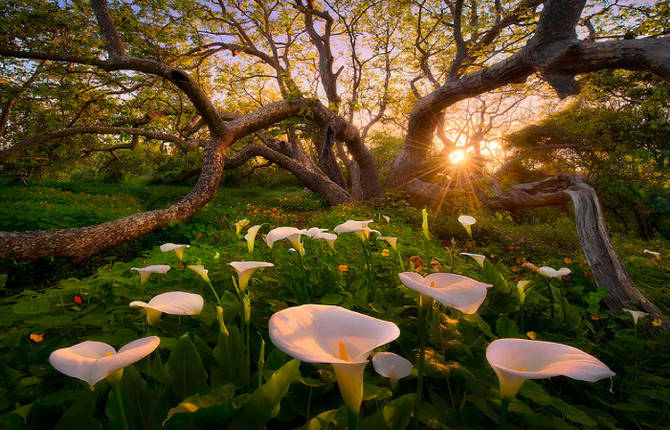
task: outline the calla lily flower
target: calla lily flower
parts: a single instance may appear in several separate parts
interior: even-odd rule
[[[312,238],[316,240],[326,240],[331,250],[331,251],[335,252],[335,241],[337,240],[338,236],[333,233],[322,232],[315,234]]]
[[[560,278],[567,275],[571,273],[570,269],[565,267],[561,267],[558,271],[548,266],[543,266],[538,269],[538,273],[545,277],[552,278]]]
[[[484,268],[484,262],[486,258],[484,255],[471,253],[463,252],[460,254],[462,255],[470,257],[477,262],[480,267]]]
[[[145,284],[149,278],[152,273],[165,274],[172,268],[168,265],[152,265],[142,268],[136,268],[134,267],[130,269],[139,272],[141,284]]]
[[[386,223],[390,223],[390,217],[385,215],[382,215],[382,216],[386,222]]]
[[[241,235],[242,230],[245,226],[249,224],[249,220],[245,218],[245,219],[240,220],[238,221],[234,224],[236,232],[236,234],[239,238],[243,237]]]
[[[397,250],[397,237],[382,236],[378,236],[377,239],[378,240],[383,240],[387,242],[391,247],[394,251]]]
[[[272,267],[275,265],[267,262],[251,261],[236,261],[236,262],[227,263],[232,266],[238,275],[238,281],[239,287],[242,291],[246,290],[247,285],[250,278],[257,269],[262,269],[266,267]]]
[[[312,227],[308,229],[303,233],[303,234],[309,237],[310,238],[315,238],[313,237],[323,232],[325,232],[329,229],[318,228],[316,227]]]
[[[371,229],[367,226],[374,221],[373,220],[359,221],[349,220],[341,224],[340,224],[333,229],[335,233],[341,234],[344,233],[355,233],[357,237],[363,241],[367,240],[371,232],[381,234],[379,231]]]
[[[183,256],[184,248],[189,248],[190,246],[191,245],[181,244],[166,243],[162,245],[161,244],[160,249],[163,253],[164,252],[174,251],[176,255],[180,262],[183,260]]]
[[[648,254],[653,256],[654,258],[659,259],[661,255],[659,252],[652,251],[647,249],[644,249],[643,253]]]
[[[638,323],[639,318],[644,318],[650,315],[646,312],[633,310],[627,308],[623,308],[622,310],[628,312],[632,316],[634,323],[635,327]]]
[[[422,229],[424,236],[427,240],[430,240],[430,238],[428,226],[428,216],[427,209],[423,208],[421,212],[422,214]]]
[[[306,230],[298,229],[294,227],[279,227],[270,231],[265,238],[267,245],[272,249],[274,242],[285,239],[288,239],[296,250],[302,255],[306,254],[305,253],[304,247],[301,241],[300,236],[305,234]]]
[[[203,280],[209,284],[211,282],[208,276],[208,270],[203,267],[205,266],[199,265],[190,265],[186,267],[193,271],[200,276]]]
[[[425,278],[419,274],[414,272],[405,272],[397,274],[405,286],[418,292],[423,295],[428,296],[449,307],[455,308],[466,314],[472,314],[476,312],[486,298],[487,290],[493,285],[480,282],[465,276],[445,273],[433,273],[426,276]]]
[[[393,323],[371,317],[336,306],[308,304],[285,309],[274,314],[269,320],[269,334],[274,345],[287,354],[304,362],[332,364],[344,402],[355,413],[359,412],[363,394],[363,373],[368,361],[368,356],[375,348],[395,340],[400,334],[399,328]]]
[[[91,387],[101,380],[140,360],[150,354],[158,347],[160,340],[158,336],[151,336],[133,341],[121,348],[118,352],[111,346],[105,343],[93,341],[85,341],[67,348],[58,349],[50,354],[49,361],[54,368],[64,374],[87,382]]]
[[[406,359],[394,353],[388,352],[381,352],[374,355],[372,360],[375,371],[379,374],[391,380],[392,385],[396,384],[398,380],[410,375],[413,368],[412,363]]]
[[[249,228],[247,232],[244,237],[244,238],[247,242],[248,250],[249,253],[253,253],[254,250],[255,240],[258,232],[262,226],[262,224],[260,225],[255,225]]]
[[[526,294],[525,292],[526,288],[531,281],[529,280],[519,280],[517,284],[518,294],[520,302],[523,305],[525,302]]]
[[[147,320],[150,325],[156,324],[162,313],[177,315],[195,315],[200,313],[204,305],[204,301],[201,295],[185,292],[175,291],[160,294],[154,297],[147,303],[140,301],[133,301],[128,305],[132,307],[141,307],[145,309],[147,316]]]
[[[524,339],[498,339],[491,343],[486,349],[486,357],[498,377],[502,399],[514,397],[526,379],[541,379],[561,375],[584,381],[593,382],[616,375],[607,366],[594,357],[574,347],[552,342],[528,340]]]
[[[476,219],[474,217],[467,215],[462,215],[458,217],[459,224],[460,222],[466,230],[469,236],[472,237],[472,233],[471,226],[476,223]]]

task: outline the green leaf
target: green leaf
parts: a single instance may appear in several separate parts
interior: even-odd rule
[[[223,420],[229,418],[235,411],[232,402],[235,392],[235,387],[231,384],[224,385],[212,388],[207,394],[196,394],[187,398],[175,407],[170,409],[165,420],[163,422],[163,426],[175,415],[174,422],[180,422],[180,414],[195,414],[202,409],[212,408],[222,406],[222,408],[217,408],[216,415],[219,420]],[[196,418],[198,416],[188,417],[189,420]]]
[[[343,300],[342,296],[338,294],[337,294],[332,293],[324,295],[321,299],[321,303],[323,304],[330,305],[336,305],[340,304]]]
[[[406,428],[410,421],[414,404],[414,394],[407,394],[390,402],[375,414],[363,420],[361,424],[361,429],[364,430],[368,429],[373,430],[401,430]]]
[[[294,359],[287,363],[274,373],[267,383],[258,388],[247,400],[236,415],[235,420],[229,428],[236,429],[262,429],[267,421],[277,415],[279,411],[281,401],[288,392],[289,385],[297,380],[300,375],[299,369],[300,365],[300,360]]]
[[[96,404],[96,392],[86,389],[82,394],[59,419],[54,430],[91,430],[102,429],[102,425],[97,419],[93,418]]]
[[[246,358],[244,342],[242,335],[236,326],[228,326],[229,336],[219,332],[218,342],[213,351],[214,362],[212,368],[212,381],[213,385],[220,385],[229,383],[233,383],[237,387],[244,387],[248,384],[249,378],[249,368],[250,364]]]
[[[184,399],[200,390],[206,385],[208,376],[201,359],[193,343],[186,335],[179,339],[168,360],[167,365],[167,372],[170,378],[172,390],[179,399]]]

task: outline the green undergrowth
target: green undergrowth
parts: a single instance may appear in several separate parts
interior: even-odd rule
[[[223,189],[208,206],[187,223],[177,223],[140,241],[88,263],[80,275],[58,259],[44,273],[49,282],[26,282],[36,263],[3,262],[0,278],[3,295],[0,305],[0,429],[70,428],[144,428],[345,429],[348,423],[331,366],[295,362],[273,346],[268,335],[268,319],[275,311],[306,302],[337,305],[398,324],[402,335],[384,348],[417,362],[417,295],[399,282],[400,260],[385,241],[369,241],[365,252],[355,235],[341,234],[332,253],[324,241],[305,240],[304,272],[297,254],[281,241],[268,249],[261,237],[274,226],[332,227],[349,219],[374,219],[373,226],[387,236],[397,236],[403,270],[454,272],[493,284],[483,305],[473,316],[435,304],[429,324],[425,389],[419,428],[488,429],[497,427],[500,403],[496,377],[484,356],[487,344],[500,337],[530,337],[569,344],[598,357],[617,374],[614,378],[591,384],[560,377],[526,383],[510,407],[511,429],[664,429],[670,421],[670,340],[646,317],[635,330],[629,314],[612,314],[602,302],[608,293],[595,285],[569,218],[558,214],[555,219],[519,226],[504,215],[469,213],[477,218],[471,239],[456,219],[458,213],[429,214],[431,241],[422,238],[420,210],[402,206],[373,208],[361,204],[324,208],[321,200],[300,188],[268,190],[263,188]],[[116,199],[120,204],[103,205],[96,214],[99,221],[115,218],[113,210],[162,207],[189,190],[185,187],[147,187],[74,184],[40,184],[33,187],[3,187],[0,196],[31,212],[29,202],[43,200],[57,213],[67,213],[71,194],[83,205],[81,222],[87,218],[87,203]],[[58,373],[48,363],[50,351],[86,340],[105,341],[116,348],[147,334],[162,338],[157,353],[125,369],[117,397],[107,381],[101,381],[92,392],[85,383]],[[417,378],[415,373],[392,387],[368,365],[365,376],[361,429],[401,429],[410,425]],[[645,295],[669,313],[670,245],[662,239],[648,242],[615,234],[613,241],[629,271]],[[175,290],[199,293],[206,299],[203,312],[193,318],[163,315],[156,326],[148,326],[142,312],[127,303]],[[244,340],[244,307],[234,287],[235,272],[227,263],[239,260],[269,261],[276,266],[254,274],[249,285],[251,305],[248,356]],[[188,243],[183,264],[203,264],[221,300],[230,335],[222,336],[217,320],[214,297],[208,285],[193,271],[181,267],[174,252],[161,253],[157,246],[165,242]],[[243,218],[263,226],[251,255],[245,241],[237,237],[233,223]],[[571,275],[548,284],[523,263],[571,268]],[[143,285],[131,267],[168,263],[172,268],[166,275],[154,275]],[[44,218],[35,209],[26,228],[57,228],[77,225]],[[518,280],[531,280],[523,308],[516,285]],[[3,208],[3,230],[22,214]],[[487,258],[483,268],[460,252],[483,253]],[[661,252],[661,260],[643,253],[643,248]]]

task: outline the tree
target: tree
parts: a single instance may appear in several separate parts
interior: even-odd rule
[[[171,142],[185,148],[203,148],[201,173],[195,188],[180,201],[166,209],[141,213],[95,226],[54,231],[0,233],[0,255],[26,259],[58,254],[80,260],[118,243],[133,239],[174,221],[188,219],[214,196],[223,170],[260,156],[290,171],[311,189],[334,204],[379,196],[384,189],[401,187],[418,196],[439,196],[446,184],[424,182],[419,177],[434,147],[433,136],[445,123],[445,110],[455,103],[510,85],[522,83],[537,72],[562,98],[580,91],[574,75],[605,69],[645,70],[670,82],[670,40],[653,34],[649,37],[595,41],[595,29],[586,40],[578,39],[575,29],[585,8],[585,0],[522,0],[509,4],[456,0],[441,4],[424,0],[407,6],[404,2],[326,2],[324,8],[306,0],[287,5],[280,2],[221,0],[210,4],[190,3],[132,5],[91,0],[94,22],[87,4],[75,2],[68,8],[36,0],[27,7],[5,5],[14,21],[4,24],[0,47],[5,69],[21,69],[21,59],[58,64],[65,82],[83,74],[88,88],[115,87],[121,95],[134,93],[134,84],[154,97],[142,101],[152,108],[167,88],[180,90],[169,96],[177,134],[158,134],[150,128],[128,126],[128,118],[123,126],[93,124],[81,125],[59,118],[61,129],[45,131],[42,125],[30,131],[25,121],[15,120],[10,123],[23,138],[2,146],[0,162],[44,143],[71,136],[122,134]],[[503,194],[493,177],[481,183],[478,195],[487,206],[500,209],[562,204],[572,198],[576,210],[578,231],[597,282],[610,288],[609,306],[617,309],[634,299],[655,315],[661,313],[638,292],[610,244],[594,190],[580,178],[558,176],[534,183],[512,186]],[[393,97],[402,90],[403,62],[416,55],[420,74],[410,82],[415,100],[408,115],[405,141],[383,182],[371,150],[364,144],[367,133],[375,124],[383,122],[389,110],[402,110]],[[233,99],[240,91],[249,92],[244,82],[271,79],[272,85],[252,96],[245,113],[227,110],[215,102],[214,87],[221,73],[240,79],[224,81]],[[334,40],[343,36],[350,65],[346,92],[338,83],[345,66],[336,69]],[[65,112],[83,111],[96,104],[94,97],[68,102]],[[591,31],[595,17],[609,9],[589,5],[585,25]],[[347,167],[348,181],[340,170],[335,153]],[[284,130],[283,138],[266,131],[279,126]],[[417,34],[411,42],[403,32],[409,27]],[[239,144],[239,150],[227,159],[226,152]],[[449,34],[454,45],[440,43]],[[253,61],[237,62],[242,53]],[[492,199],[484,184],[491,184]],[[23,67],[36,74],[36,67]],[[91,35],[102,34],[102,42]],[[239,75],[243,68],[252,74]]]

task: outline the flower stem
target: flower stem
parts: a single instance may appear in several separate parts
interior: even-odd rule
[[[551,302],[551,315],[552,321],[555,317],[555,299],[554,299],[550,283],[545,281],[547,286],[548,291],[550,300]]]
[[[122,398],[120,386],[120,380],[116,382],[115,381],[113,390],[117,401],[121,417],[123,424],[123,430],[130,430],[130,427],[128,423],[124,404]]]
[[[423,391],[423,385],[425,362],[425,353],[427,333],[427,322],[429,309],[422,307],[421,296],[419,299],[419,326],[418,330],[419,334],[419,353],[417,365],[418,371],[417,384],[417,388],[414,407],[414,428],[419,429],[419,416],[421,407]]]
[[[398,262],[401,270],[401,272],[404,272],[405,271],[403,261],[399,250],[396,245],[396,253],[398,258]]]
[[[501,400],[501,408],[499,420],[499,429],[502,430],[507,430],[508,426],[508,412],[510,400],[509,398],[505,398]]]
[[[222,305],[220,298],[214,288],[210,280],[207,283],[209,286],[216,299],[219,306],[223,306]]]
[[[562,309],[563,321],[564,325],[567,324],[566,303],[565,296],[564,292],[562,288],[558,288],[560,289],[561,299],[561,305]]]
[[[299,258],[299,263],[301,271],[301,292],[306,303],[310,302],[309,292],[307,288],[306,282],[307,274],[306,269],[304,263],[304,258],[302,254],[298,251],[297,253]]]
[[[349,408],[347,408],[348,412],[349,424],[349,430],[358,430],[359,428],[359,413],[353,411]]]

